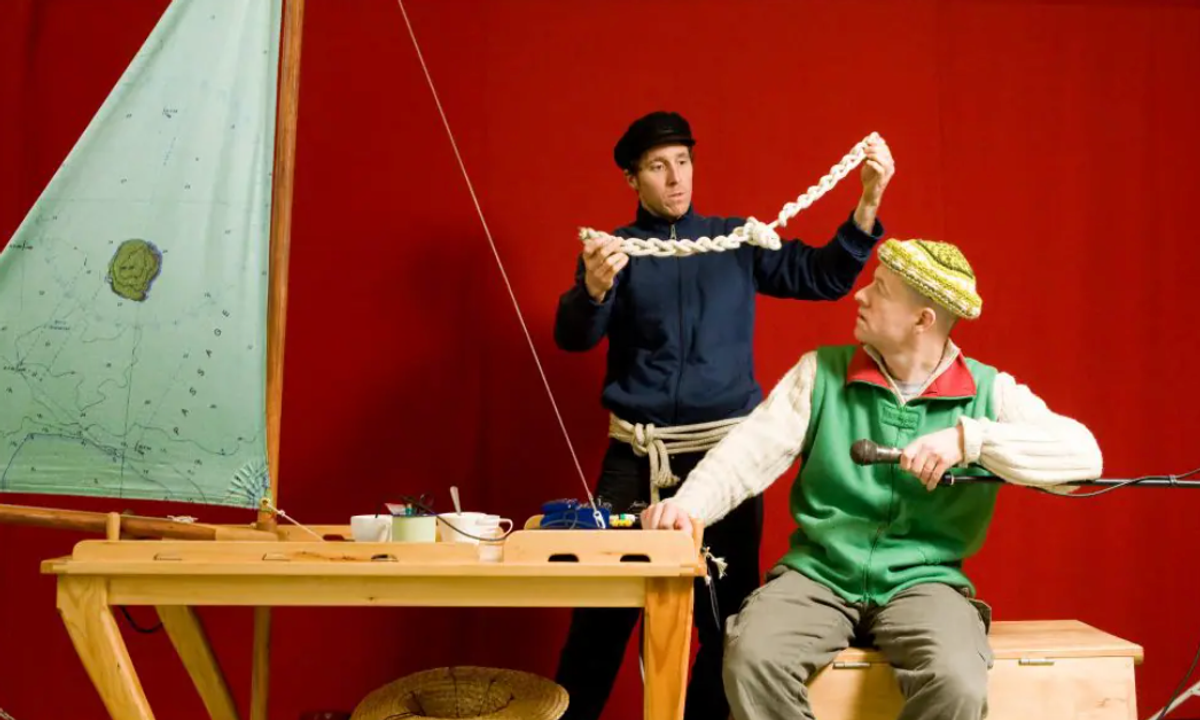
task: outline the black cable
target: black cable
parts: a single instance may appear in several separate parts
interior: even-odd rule
[[[125,606],[119,606],[126,619],[132,628],[139,633],[150,634],[157,632],[162,628],[162,623],[161,620],[158,624],[151,628],[143,628],[134,620],[128,610]]]
[[[1163,475],[1148,475],[1113,484],[1098,490],[1086,492],[1059,493],[1043,488],[1034,488],[1046,493],[1067,498],[1088,498],[1140,483],[1150,481],[1164,483],[1168,486],[1175,487],[1195,486],[1200,484],[1195,481],[1184,481],[1184,479],[1200,473],[1200,467],[1181,474]],[[1191,676],[1200,660],[1200,647],[1198,647],[1189,668],[1165,704],[1163,710],[1154,720],[1163,720]],[[1078,486],[1086,485],[1086,482],[1068,483]]]
[[[485,543],[498,543],[503,541],[516,530],[515,524],[507,531],[502,532],[498,537],[479,537],[466,532],[460,529],[432,509],[432,501],[425,503],[420,497],[402,496],[402,499],[409,502],[405,503],[413,506],[424,512],[426,516],[433,516],[436,521],[444,524],[462,536]],[[394,517],[389,510],[385,513],[376,513],[376,517],[383,515]]]
[[[1155,720],[1163,720],[1166,716],[1172,703],[1174,702],[1191,676],[1200,658],[1200,647],[1198,647],[1191,664],[1186,673],[1173,692],[1165,705],[1162,711]]]
[[[1100,489],[1095,491],[1079,493],[1079,492],[1063,494],[1041,489],[1045,492],[1063,497],[1080,498],[1094,497],[1115,490],[1150,480],[1165,482],[1173,486],[1181,480],[1200,473],[1200,467],[1177,475],[1152,475],[1139,477]],[[1200,659],[1200,647],[1199,645],[1188,669],[1166,702],[1162,711],[1154,720],[1163,720],[1167,715],[1171,706],[1175,701],[1192,675]]]
[[[1200,473],[1200,467],[1182,474],[1174,475],[1148,475],[1121,482],[1096,491],[1067,493],[1055,493],[1051,491],[1039,488],[1046,492],[1064,497],[1082,498],[1093,497],[1115,490],[1143,482],[1150,481],[1164,482],[1174,485],[1181,480]]]

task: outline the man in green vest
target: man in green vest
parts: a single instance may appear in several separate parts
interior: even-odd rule
[[[803,356],[756,409],[699,463],[674,497],[652,506],[642,515],[643,528],[690,530],[694,520],[709,524],[764,490],[799,457],[803,465],[791,491],[791,511],[797,525],[788,551],[726,626],[724,686],[736,720],[812,719],[805,682],[853,642],[877,645],[893,667],[906,702],[900,719],[977,720],[986,716],[987,673],[993,659],[987,636],[991,614],[963,570],[963,561],[981,549],[1001,483],[939,484],[944,475],[987,471],[1011,483],[1062,491],[1061,482],[1099,477],[1103,459],[1092,433],[1079,422],[1052,412],[1042,400],[1008,374],[964,356],[949,336],[958,318],[975,319],[982,309],[972,268],[957,247],[941,242],[889,240],[881,246],[873,282],[854,295],[859,307],[854,334],[860,345],[820,348]],[[898,463],[859,465],[851,459],[851,446],[859,438],[902,450]]]

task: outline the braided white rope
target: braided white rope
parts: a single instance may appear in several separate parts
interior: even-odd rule
[[[659,427],[652,424],[630,423],[610,413],[609,428],[609,437],[630,445],[637,456],[649,456],[650,465],[651,501],[656,504],[660,499],[660,489],[673,487],[679,484],[680,478],[673,473],[669,457],[674,454],[706,451],[714,447],[737,425],[746,419],[741,417],[683,426]]]
[[[717,252],[734,249],[745,243],[773,250],[781,248],[781,240],[774,228],[786,226],[787,221],[822,197],[864,160],[868,142],[879,139],[878,133],[873,132],[854,146],[816,185],[811,186],[793,202],[785,204],[775,221],[767,224],[750,217],[743,226],[738,227],[730,235],[710,238],[667,240],[658,239],[622,238],[621,251],[631,256],[683,257],[702,252]],[[590,228],[580,228],[579,235],[581,241],[594,240],[607,241],[616,237]]]

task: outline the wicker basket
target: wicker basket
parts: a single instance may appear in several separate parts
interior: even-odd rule
[[[562,687],[551,681],[533,674],[511,670],[465,666],[432,669],[407,676],[376,689],[361,701],[350,720],[466,719],[481,720],[558,720],[568,707],[568,695]]]

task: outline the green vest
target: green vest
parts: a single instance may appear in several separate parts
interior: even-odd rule
[[[902,448],[920,436],[956,425],[960,416],[995,419],[992,387],[997,370],[961,356],[922,395],[902,405],[873,360],[857,346],[819,348],[810,420],[802,453],[802,467],[791,490],[791,512],[798,526],[781,563],[829,586],[849,602],[882,605],[903,589],[921,583],[940,582],[975,592],[962,567],[963,561],[981,548],[993,511],[1000,483],[967,483],[928,491],[917,479],[894,464],[860,466],[851,461],[850,446],[863,437],[882,445]],[[953,469],[954,474],[983,473],[982,469]]]

